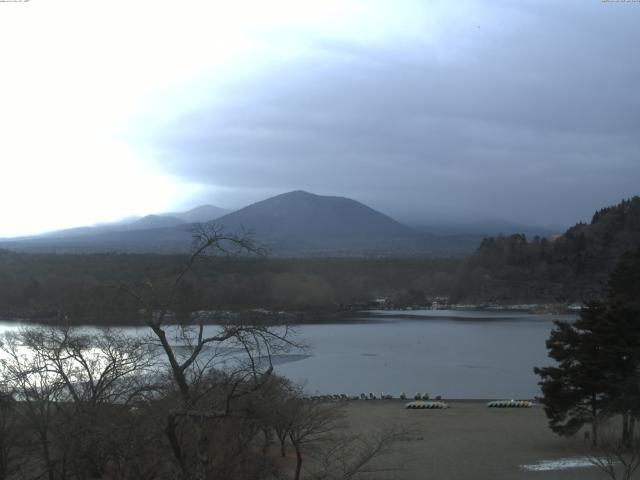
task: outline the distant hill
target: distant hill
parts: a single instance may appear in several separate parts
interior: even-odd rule
[[[79,253],[112,251],[138,253],[166,253],[187,252],[193,240],[189,231],[192,223],[213,221],[231,234],[251,230],[257,243],[265,246],[271,255],[298,257],[304,256],[395,257],[425,256],[458,257],[469,255],[479,246],[484,236],[481,228],[502,229],[523,227],[517,224],[480,222],[476,225],[459,225],[455,228],[427,231],[409,227],[359,202],[345,197],[317,195],[302,191],[293,191],[258,202],[234,212],[219,216],[225,210],[209,205],[203,205],[188,211],[153,215],[110,224],[64,230],[37,236],[0,241],[0,247],[22,251]]]
[[[357,201],[343,197],[321,196],[302,191],[293,191],[261,201],[222,217],[216,221],[228,231],[252,230],[259,241],[266,244],[267,248],[282,254],[302,254],[311,255],[332,253],[337,254],[369,253],[373,254],[402,253],[410,254],[423,247],[422,242],[423,236],[389,217]]]
[[[459,298],[492,298],[497,301],[524,301],[541,298],[557,302],[575,301],[600,295],[609,273],[623,253],[640,248],[640,197],[636,196],[613,206],[602,209],[595,213],[590,223],[579,223],[568,229],[561,235],[550,239],[537,237],[532,239],[520,234],[486,238],[466,262],[464,278],[460,282]]]
[[[39,245],[43,246],[53,238],[59,239],[63,238],[90,235],[89,236],[105,234],[111,232],[119,232],[138,231],[161,228],[176,227],[197,222],[205,223],[212,221],[230,212],[227,210],[211,205],[202,205],[187,211],[153,214],[142,217],[138,216],[130,216],[114,222],[106,222],[90,226],[84,226],[48,232],[32,236],[9,239],[0,239],[0,243],[9,244],[15,244],[26,241],[25,245],[30,244],[34,241]],[[83,243],[87,243],[91,240],[87,238]]]
[[[322,196],[300,191],[294,191],[267,199],[216,219],[215,223],[231,233],[246,231],[253,232],[255,240],[266,247],[270,254],[278,256],[412,256],[416,255],[461,256],[472,250],[479,239],[462,236],[438,237],[416,231],[357,201],[343,197]],[[220,211],[214,207],[205,206],[180,214],[147,216],[130,223],[78,229],[72,235],[67,231],[29,238],[0,242],[0,247],[25,251],[52,252],[99,252],[108,251],[170,253],[187,251],[192,240],[186,219],[203,219]]]
[[[187,223],[193,223],[197,222],[204,223],[217,219],[229,213],[229,210],[211,205],[202,205],[184,212],[177,212],[162,214],[163,215],[177,218]]]
[[[129,224],[115,228],[119,231],[126,231],[143,230],[159,228],[174,227],[186,224],[187,222],[174,216],[154,215],[148,215]]]

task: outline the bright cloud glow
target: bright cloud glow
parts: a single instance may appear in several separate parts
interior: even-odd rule
[[[228,2],[124,1],[99,2],[55,0],[0,4],[0,60],[3,71],[0,81],[0,154],[2,173],[0,238],[111,220],[131,214],[146,214],[189,204],[189,200],[201,190],[201,186],[166,176],[154,166],[153,149],[128,142],[132,131],[144,131],[146,125],[159,122],[197,105],[213,84],[231,81],[233,74],[299,54],[305,43],[296,44],[300,32],[355,36],[366,42],[385,32],[371,27],[371,21],[356,22],[366,14],[374,24],[385,25],[379,8],[363,9],[362,4],[329,0],[312,3],[293,0],[267,2],[251,1]]]
[[[415,204],[417,209],[439,204],[446,216],[457,197],[461,212],[486,202],[485,211],[514,216],[547,198],[556,207],[575,176],[544,171],[546,164],[563,165],[578,153],[581,171],[612,183],[610,189],[597,195],[576,180],[571,197],[588,212],[636,191],[637,167],[629,163],[639,148],[634,136],[636,88],[628,95],[619,82],[636,76],[636,64],[620,45],[632,43],[631,5],[586,5],[578,0],[502,2],[431,0],[236,0],[110,0],[34,0],[0,3],[0,167],[0,237],[27,234],[194,206],[205,200],[228,208],[288,189],[305,188],[319,192],[352,196],[389,212],[390,196],[398,213]],[[526,169],[543,171],[544,176],[517,205],[506,187],[515,184]],[[430,179],[442,172],[432,189],[407,188],[423,169]],[[607,127],[616,131],[598,148],[589,146]],[[555,196],[539,193],[549,186],[549,178],[562,179]],[[498,168],[473,169],[482,160],[500,163]],[[578,207],[569,208],[561,220],[576,218]],[[604,81],[618,78],[615,89],[603,88]],[[486,186],[483,194],[471,192],[470,184]],[[406,195],[393,194],[391,185],[399,185]],[[501,189],[509,202],[492,198]],[[606,179],[596,168],[609,164]],[[451,195],[454,190],[470,192],[468,197]],[[505,173],[497,189],[495,174]],[[619,167],[603,153],[624,163]]]

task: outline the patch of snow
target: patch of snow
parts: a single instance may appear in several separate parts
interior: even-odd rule
[[[588,457],[572,457],[570,458],[563,458],[551,460],[543,460],[535,464],[523,465],[520,466],[521,469],[527,471],[545,471],[564,470],[578,468],[593,467],[593,464]]]

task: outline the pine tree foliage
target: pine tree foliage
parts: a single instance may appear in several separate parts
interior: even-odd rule
[[[558,363],[554,366],[533,369],[541,378],[543,397],[542,401],[552,430],[560,435],[573,435],[586,424],[592,424],[594,444],[597,439],[596,425],[602,417],[621,415],[624,423],[623,436],[631,435],[635,419],[640,417],[640,249],[623,254],[609,280],[606,298],[600,302],[592,302],[582,309],[579,319],[572,323],[558,321],[547,342],[550,357]]]
[[[575,322],[558,321],[547,342],[550,357],[557,361],[557,366],[533,369],[540,376],[543,395],[542,402],[552,430],[556,433],[567,436],[574,435],[586,424],[594,425],[597,418],[606,407],[608,400],[605,386],[606,370],[605,366],[606,360],[600,347],[598,336],[598,326],[604,310],[602,304],[592,303],[582,310],[580,319]],[[594,441],[596,436],[594,431]]]

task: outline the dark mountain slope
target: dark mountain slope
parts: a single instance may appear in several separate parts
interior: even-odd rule
[[[343,197],[322,196],[300,191],[293,191],[258,202],[235,212],[220,218],[219,222],[230,227],[245,224],[251,225],[258,231],[278,233],[276,235],[289,234],[321,234],[329,231],[337,235],[364,234],[401,235],[414,234],[412,230],[389,217],[357,201]]]
[[[358,202],[344,197],[320,196],[301,191],[295,191],[267,199],[220,218],[216,222],[224,227],[226,231],[252,230],[259,241],[265,243],[272,251],[284,254],[310,254],[362,252],[377,253],[393,252],[400,253],[405,249],[408,255],[421,247],[422,236],[389,217]]]

